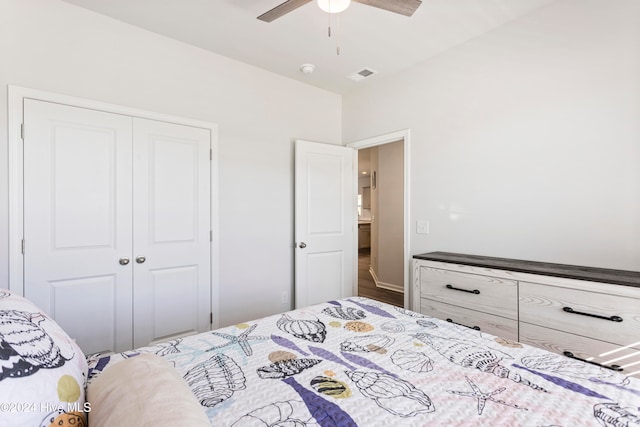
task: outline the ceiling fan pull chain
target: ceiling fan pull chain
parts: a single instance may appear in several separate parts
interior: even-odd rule
[[[328,17],[328,37],[330,37],[332,36],[331,31],[331,13],[327,13]],[[330,0],[329,1],[329,8],[331,8],[331,4]]]
[[[338,13],[334,13],[328,12],[328,37],[332,38],[332,15],[335,15],[336,23],[336,54],[340,56],[339,35],[339,15]],[[331,0],[328,0],[328,5],[330,11],[331,9]]]
[[[340,38],[340,26],[339,19],[340,19],[338,14],[336,14],[336,53],[339,57],[340,53],[340,48],[339,44]]]

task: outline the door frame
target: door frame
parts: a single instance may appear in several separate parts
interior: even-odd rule
[[[382,145],[400,140],[404,142],[404,246],[404,271],[403,275],[404,303],[404,308],[411,308],[412,297],[411,292],[412,288],[410,282],[411,275],[410,238],[410,129],[401,130],[368,138],[355,141],[345,145],[358,150]],[[358,169],[356,165],[354,172],[356,176],[356,186],[355,191],[357,195],[357,187]],[[356,249],[355,254],[355,264],[357,267],[357,260],[358,252]],[[355,240],[354,244],[357,249],[357,233],[355,233]],[[355,218],[354,226],[357,230],[357,218]],[[357,163],[357,154],[354,161]]]
[[[219,197],[218,160],[219,156],[218,137],[218,125],[214,123],[170,115],[109,103],[12,85],[8,85],[8,135],[9,209],[9,282],[8,287],[12,292],[24,296],[24,260],[22,251],[24,223],[23,218],[24,213],[23,206],[24,184],[23,179],[24,161],[22,143],[23,99],[29,99],[100,111],[206,129],[210,131],[211,139],[211,164],[210,183],[211,187],[210,218],[212,236],[210,244],[211,268],[210,274],[211,290],[211,310],[213,314],[211,328],[218,328],[219,321]]]

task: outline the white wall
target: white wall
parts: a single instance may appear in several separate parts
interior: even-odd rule
[[[640,0],[560,0],[527,16],[445,52],[393,78],[382,79],[343,98],[343,140],[350,142],[405,128],[411,128],[411,252],[446,251],[633,270],[640,270]],[[430,220],[430,235],[415,235],[415,220]]]
[[[7,130],[7,84],[11,84],[213,122],[219,124],[220,172],[220,324],[225,325],[285,310],[290,306],[280,302],[282,291],[293,291],[293,138],[340,143],[341,121],[341,100],[340,96],[198,49],[56,0],[0,0],[0,195],[0,287],[6,287],[8,263]]]

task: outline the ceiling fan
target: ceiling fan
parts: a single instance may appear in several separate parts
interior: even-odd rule
[[[353,1],[370,6],[407,16],[411,16],[421,4],[422,0],[353,0]],[[271,22],[276,19],[281,17],[290,12],[315,0],[288,0],[257,17],[257,19],[267,22]],[[318,0],[319,7],[329,13],[337,13],[346,9],[349,4],[349,0]]]

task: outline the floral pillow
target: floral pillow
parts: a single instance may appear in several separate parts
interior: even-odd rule
[[[84,355],[76,343],[57,324],[30,301],[7,290],[0,289],[0,426],[70,426],[83,427],[87,426],[85,413],[91,408],[85,405],[85,386],[87,375],[87,363]]]

